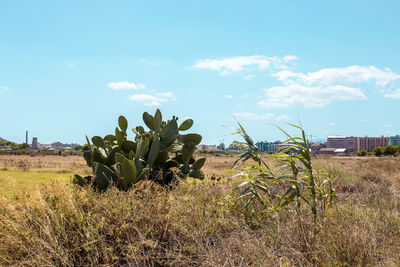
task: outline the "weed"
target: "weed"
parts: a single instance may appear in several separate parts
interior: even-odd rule
[[[313,222],[316,223],[319,209],[322,213],[326,213],[327,208],[331,206],[335,193],[335,189],[333,189],[331,180],[327,174],[322,170],[314,169],[311,159],[310,146],[303,129],[295,125],[290,125],[297,128],[301,131],[301,137],[293,137],[277,126],[289,138],[282,144],[287,146],[279,153],[272,155],[272,158],[276,159],[284,173],[283,175],[277,175],[262,157],[261,153],[255,145],[250,137],[239,123],[239,128],[237,132],[243,137],[246,143],[243,149],[243,154],[239,156],[235,163],[242,162],[245,169],[239,175],[244,181],[236,187],[234,193],[238,192],[239,194],[235,203],[234,207],[239,207],[243,212],[247,219],[252,219],[257,212],[266,214],[273,213],[285,208],[291,208],[298,213],[301,203],[304,202],[310,207],[313,218]],[[251,158],[256,164],[245,166],[245,162]],[[295,206],[290,204],[295,203]]]

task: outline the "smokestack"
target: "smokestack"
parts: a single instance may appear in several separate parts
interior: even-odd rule
[[[26,144],[28,144],[28,131],[26,131]]]

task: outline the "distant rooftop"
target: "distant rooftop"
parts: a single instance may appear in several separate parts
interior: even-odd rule
[[[337,149],[335,148],[322,148],[318,151],[323,152],[331,152],[332,151],[333,152]]]

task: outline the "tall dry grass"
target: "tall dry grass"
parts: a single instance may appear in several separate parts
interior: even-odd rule
[[[400,266],[400,221],[399,210],[400,171],[398,159],[383,159],[379,161],[361,161],[350,159],[321,159],[317,162],[320,167],[326,167],[333,180],[338,196],[328,216],[318,221],[316,228],[309,219],[310,213],[308,209],[301,210],[301,216],[296,216],[288,209],[274,216],[261,216],[255,224],[247,225],[241,213],[231,209],[224,196],[232,191],[232,176],[219,171],[231,167],[232,157],[210,157],[206,167],[208,174],[205,181],[186,180],[169,192],[151,183],[143,183],[133,190],[126,192],[111,190],[104,194],[99,194],[93,191],[53,184],[45,185],[38,194],[22,195],[13,200],[0,198],[0,265],[55,266],[108,266],[112,265],[143,266],[354,266]]]

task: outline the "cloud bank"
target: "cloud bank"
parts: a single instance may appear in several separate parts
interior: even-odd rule
[[[205,59],[197,61],[193,67],[197,69],[202,69],[214,71],[218,72],[222,76],[233,74],[231,73],[246,71],[246,72],[253,71],[263,71],[272,68],[276,68],[283,69],[287,67],[283,64],[296,59],[298,57],[289,55],[282,58],[276,57],[269,57],[261,55],[254,55],[252,56],[239,56],[220,59]],[[246,76],[249,77],[254,77],[252,76]]]
[[[129,97],[128,99],[134,102],[144,103],[144,105],[152,107],[153,106],[160,106],[162,102],[163,103],[173,100],[177,100],[176,99],[175,95],[171,92],[162,93],[158,93],[154,92],[153,94],[136,94]]]
[[[284,70],[271,75],[283,84],[281,85],[264,89],[264,98],[258,102],[259,106],[264,108],[273,107],[287,107],[299,105],[306,108],[323,107],[334,101],[361,100],[367,99],[364,90],[355,84],[362,84],[374,82],[375,86],[381,88],[385,88],[393,86],[395,82],[400,79],[400,75],[391,71],[390,69],[379,69],[373,66],[351,66],[344,68],[325,68],[315,72],[303,73]],[[383,95],[386,97],[400,98],[400,90]]]
[[[282,121],[286,121],[291,119],[289,116],[285,115],[275,116],[275,115],[271,113],[259,114],[251,112],[236,112],[238,113],[234,113],[233,116],[238,119],[251,120],[271,120]]]
[[[142,84],[137,84],[128,82],[124,82],[122,81],[120,82],[112,82],[108,83],[108,87],[115,90],[135,90],[142,89],[146,88],[146,85]]]
[[[129,96],[128,99],[133,102],[142,103],[147,106],[159,106],[163,103],[170,101],[175,101],[176,99],[175,95],[171,92],[165,92],[161,93],[154,90],[151,90],[145,93],[140,93]],[[114,90],[120,91],[123,90],[143,90],[148,87],[144,84],[137,84],[130,82],[108,82],[108,87]]]

